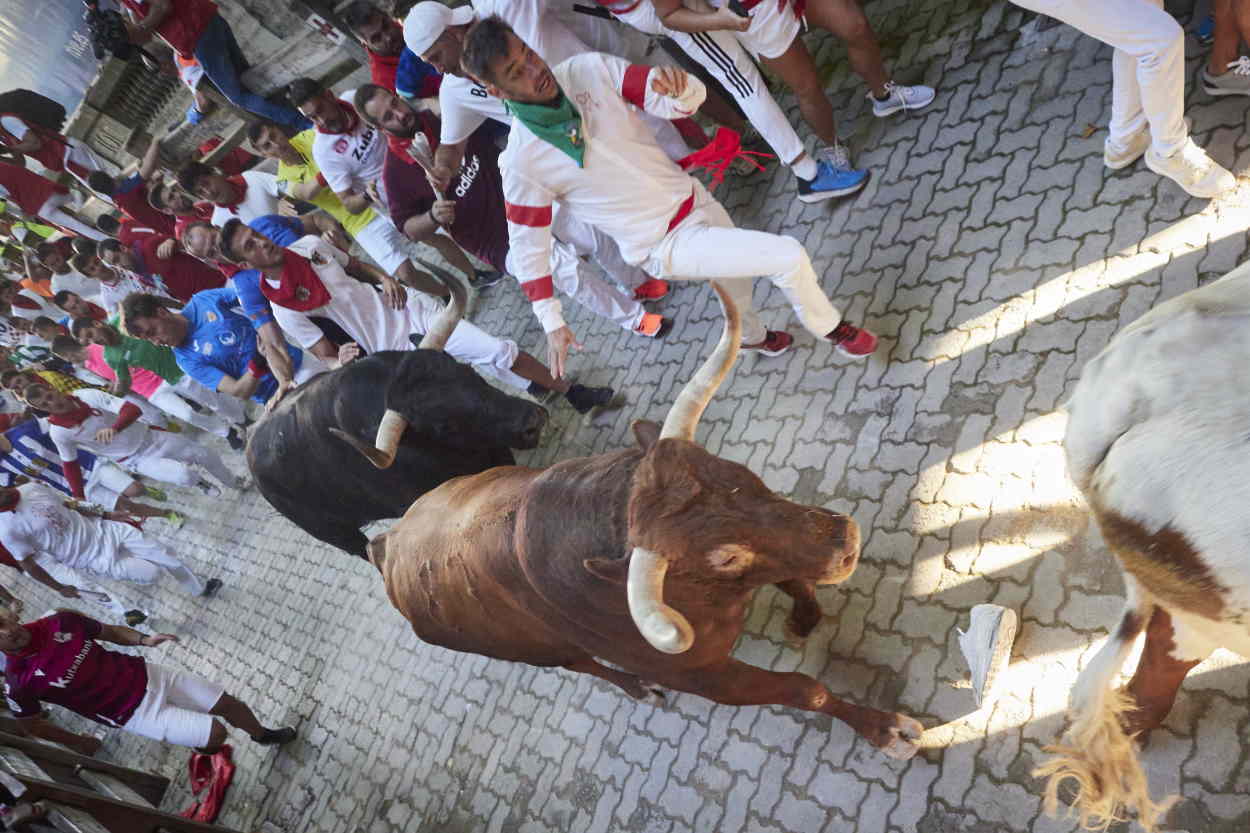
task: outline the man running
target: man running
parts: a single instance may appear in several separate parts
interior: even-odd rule
[[[549,358],[556,375],[561,375],[568,350],[577,343],[552,292],[551,229],[554,202],[615,238],[625,258],[658,277],[721,280],[741,312],[743,348],[774,357],[788,350],[794,339],[787,332],[766,330],[753,308],[751,278],[764,274],[783,291],[808,331],[850,357],[866,357],[876,349],[877,336],[846,321],[822,291],[805,249],[793,238],[735,228],[725,209],[694,179],[663,155],[636,114],[640,108],[661,116],[695,113],[704,96],[703,83],[679,70],[627,64],[624,60],[600,53],[581,54],[552,69],[501,20],[492,17],[475,24],[466,37],[463,59],[465,69],[486,84],[488,91],[505,99],[516,118],[501,164],[514,270],[548,336]]]

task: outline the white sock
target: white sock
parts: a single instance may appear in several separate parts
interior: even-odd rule
[[[812,180],[817,175],[818,169],[816,161],[809,155],[804,153],[798,161],[792,163],[791,168],[795,175],[801,179],[806,180]]]

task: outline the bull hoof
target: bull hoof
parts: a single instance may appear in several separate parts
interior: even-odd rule
[[[887,742],[881,747],[885,756],[898,760],[908,760],[915,756],[919,748],[918,743],[924,732],[924,727],[917,720],[901,715],[896,715],[896,725],[891,727],[887,731]]]
[[[804,641],[821,622],[823,618],[823,612],[819,606],[815,605],[810,608],[801,608],[796,605],[786,623],[786,633],[793,641],[800,642]]]

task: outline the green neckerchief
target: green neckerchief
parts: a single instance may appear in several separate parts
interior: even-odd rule
[[[584,167],[583,159],[585,149],[584,138],[580,114],[561,89],[558,103],[551,105],[506,101],[506,108],[538,137],[570,156],[580,167]]]

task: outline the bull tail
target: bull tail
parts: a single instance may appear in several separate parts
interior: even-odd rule
[[[1070,805],[1083,829],[1103,831],[1132,814],[1147,833],[1154,832],[1177,797],[1171,797],[1157,803],[1150,798],[1148,781],[1137,754],[1135,737],[1125,732],[1124,719],[1136,705],[1128,695],[1111,686],[1153,610],[1153,604],[1138,593],[1134,582],[1129,581],[1129,598],[1116,631],[1078,677],[1071,694],[1069,709],[1071,724],[1061,743],[1044,747],[1044,751],[1055,756],[1034,770],[1033,777],[1046,778],[1044,808],[1052,816],[1057,813],[1060,787],[1066,780],[1076,782]]]

